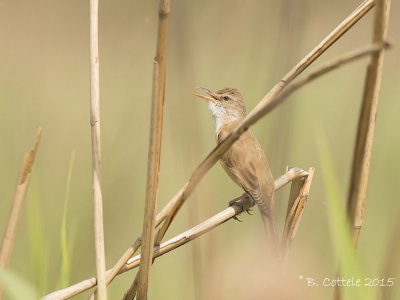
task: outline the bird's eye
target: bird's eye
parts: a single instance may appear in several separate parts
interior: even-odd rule
[[[226,101],[228,101],[230,99],[229,96],[225,96],[222,98]]]

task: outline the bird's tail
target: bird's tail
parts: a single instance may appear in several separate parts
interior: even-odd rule
[[[268,242],[271,246],[272,255],[277,257],[281,256],[279,254],[279,242],[276,227],[275,222],[273,217],[267,215],[260,209],[261,214],[268,240]]]

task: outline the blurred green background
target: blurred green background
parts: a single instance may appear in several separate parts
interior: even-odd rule
[[[75,151],[66,221],[70,274],[67,285],[95,275],[91,179],[91,142],[89,120],[89,1],[39,1],[0,1],[0,234],[4,229],[23,155],[33,143],[37,127],[43,127],[43,134],[19,228],[10,268],[31,282],[41,295],[60,288],[61,257],[60,238],[71,153]],[[263,260],[263,230],[258,211],[252,216],[242,215],[243,223],[230,221],[195,241],[157,260],[152,269],[149,299],[265,299],[268,294],[273,299],[330,299],[333,289],[326,287],[307,287],[300,275],[321,280],[325,277],[334,278],[338,261],[329,231],[327,205],[317,145],[316,128],[322,132],[327,141],[343,200],[347,197],[351,161],[367,60],[363,59],[333,72],[303,88],[252,128],[267,154],[275,177],[284,173],[286,166],[316,169],[309,199],[290,255],[286,279],[277,281],[276,269]],[[244,94],[249,112],[281,77],[352,11],[359,5],[361,1],[316,1],[276,0],[192,1],[176,0],[171,3],[167,57],[167,75],[158,210],[180,189],[196,166],[214,148],[214,125],[205,103],[194,97],[198,85],[214,90],[227,86],[239,88]],[[141,231],[146,177],[152,70],[156,42],[158,1],[109,1],[100,1],[100,71],[103,192],[107,267],[111,267]],[[386,54],[364,220],[357,250],[365,277],[381,278],[396,220],[400,216],[399,197],[400,146],[399,133],[400,59],[396,48]],[[228,201],[242,193],[217,164],[207,175],[184,206],[167,235],[168,239],[227,207]],[[320,58],[316,64],[370,42],[374,11],[372,11]],[[134,278],[135,271],[120,276],[109,287],[109,299],[119,299]],[[393,0],[388,36],[399,42],[400,3]],[[277,194],[277,213],[281,229],[288,196],[288,187]],[[87,291],[75,299],[87,299]],[[378,292],[377,288],[370,288],[371,293]]]

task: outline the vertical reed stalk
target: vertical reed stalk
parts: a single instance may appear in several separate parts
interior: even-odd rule
[[[105,257],[104,240],[103,217],[102,192],[101,185],[101,153],[100,130],[100,112],[99,89],[99,60],[98,37],[98,0],[90,0],[90,66],[91,70],[90,85],[90,117],[92,141],[92,159],[93,181],[94,219],[94,232],[95,240],[96,262],[96,271],[98,287],[98,296],[100,300],[104,300],[107,299],[106,283],[105,276]]]
[[[382,73],[384,54],[384,48],[372,55],[366,78],[362,105],[359,119],[357,135],[353,158],[352,173],[350,181],[347,209],[353,234],[353,245],[355,249],[358,242],[359,233],[362,225],[363,212],[369,174],[372,148],[373,144],[377,110]],[[384,42],[386,40],[390,6],[390,0],[376,0],[376,7],[373,40],[374,43]]]
[[[379,93],[383,67],[384,49],[372,54],[370,63],[368,67],[365,82],[363,99],[359,118],[356,142],[354,150],[352,167],[347,204],[347,210],[352,232],[352,236],[353,248],[356,249],[361,228],[368,181],[371,157],[374,134]],[[390,0],[375,0],[375,16],[373,36],[373,42],[383,42],[386,40],[390,7]],[[334,292],[333,299],[338,300],[342,299],[340,288],[336,286]]]
[[[146,199],[144,215],[141,252],[142,258],[138,272],[137,291],[138,299],[143,300],[147,299],[150,272],[153,256],[153,252],[156,208],[160,159],[162,130],[163,112],[165,89],[166,65],[166,51],[167,41],[168,19],[170,8],[170,0],[160,0],[159,5],[159,17],[156,56],[154,60],[151,115],[150,128],[150,137],[148,157],[148,164],[146,194]],[[136,292],[136,279],[125,296],[125,299],[133,298]]]

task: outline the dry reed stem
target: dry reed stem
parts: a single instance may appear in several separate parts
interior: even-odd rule
[[[150,126],[150,139],[148,157],[148,163],[146,197],[143,226],[142,237],[141,253],[143,257],[138,273],[138,300],[147,300],[148,287],[152,260],[154,238],[155,220],[159,172],[161,146],[163,111],[165,90],[166,56],[168,21],[168,17],[170,9],[170,0],[160,0],[159,5],[159,16],[156,55],[154,60],[153,79],[152,106]],[[131,288],[130,288],[123,299],[130,299],[134,296],[130,294]]]
[[[91,278],[87,279],[68,287],[51,293],[41,299],[44,300],[66,299],[76,295],[89,289],[96,285],[96,276]],[[303,177],[308,175],[307,172],[299,168],[290,168],[287,172],[275,180],[275,190],[278,190],[287,184],[291,181],[297,178]],[[125,261],[122,266],[117,268],[115,267],[107,271],[107,278],[113,272],[117,270],[114,277],[123,272],[120,270],[124,268],[124,272],[130,270],[124,267],[126,263],[131,257],[130,255]],[[140,236],[133,245],[124,253],[123,257],[127,256],[127,253],[131,253],[138,249],[139,246]],[[121,256],[119,261],[123,260]],[[159,214],[156,218],[160,218]]]
[[[0,268],[5,269],[7,268],[11,259],[19,221],[26,193],[28,187],[31,170],[39,144],[42,130],[42,128],[38,128],[34,146],[25,154],[22,166],[19,175],[16,188],[13,199],[9,214],[8,219],[5,230],[3,234],[2,241],[0,247]],[[2,289],[0,285],[0,300],[2,295]]]
[[[169,227],[176,214],[185,201],[191,194],[199,182],[203,177],[219,159],[250,125],[254,123],[267,112],[261,113],[262,109],[269,106],[269,105],[288,83],[289,83],[302,72],[360,19],[374,6],[374,0],[366,0],[358,7],[330,33],[307,55],[284,76],[269,92],[248,115],[242,123],[221,143],[207,156],[195,170],[187,183],[181,189],[164,209],[168,210],[166,215],[167,217],[157,234],[156,239],[157,244],[161,241]]]
[[[353,158],[352,171],[350,182],[347,209],[353,233],[353,246],[356,248],[361,227],[369,173],[371,156],[374,134],[379,93],[381,80],[384,55],[384,49],[381,50],[372,55],[366,78],[362,105],[359,119],[357,135]],[[390,0],[378,0],[376,4],[375,20],[373,38],[374,43],[384,42],[386,40],[390,7]]]
[[[294,180],[292,182],[287,212],[283,234],[282,241],[282,258],[285,263],[287,260],[291,243],[295,237],[301,218],[306,202],[308,198],[313,177],[314,172],[314,168],[309,168],[307,177],[297,178]]]
[[[105,277],[105,257],[104,240],[103,215],[101,181],[101,153],[100,130],[100,113],[99,90],[99,60],[98,37],[98,0],[90,0],[90,67],[91,71],[90,82],[90,116],[92,143],[92,160],[93,182],[94,219],[94,230],[96,261],[96,272],[99,292],[98,295],[100,300],[106,300],[107,298],[106,282]]]
[[[284,101],[286,97],[299,88],[307,83],[328,72],[345,64],[380,50],[382,48],[387,48],[391,45],[387,43],[378,43],[369,45],[351,52],[331,61],[305,77],[290,84],[284,93],[272,99],[273,100],[263,105],[254,117],[244,119],[246,123],[243,122],[239,127],[209,154],[205,160],[197,167],[189,180],[169,202],[164,207],[157,215],[156,220],[156,227],[168,216],[170,216],[173,209],[179,205],[182,205],[185,199],[190,195],[194,188],[202,177],[215,163],[218,159],[228,148],[248,127],[252,125],[266,114]],[[66,297],[70,297],[92,287],[96,284],[94,277],[61,290],[51,293],[42,299],[57,299],[55,298],[47,298],[47,296],[57,295],[61,295],[65,292]],[[131,255],[135,253],[140,246],[141,242],[141,237],[140,235],[130,248],[128,248],[112,269],[107,272],[107,282],[111,282],[114,277],[118,274],[118,270],[124,265]]]

